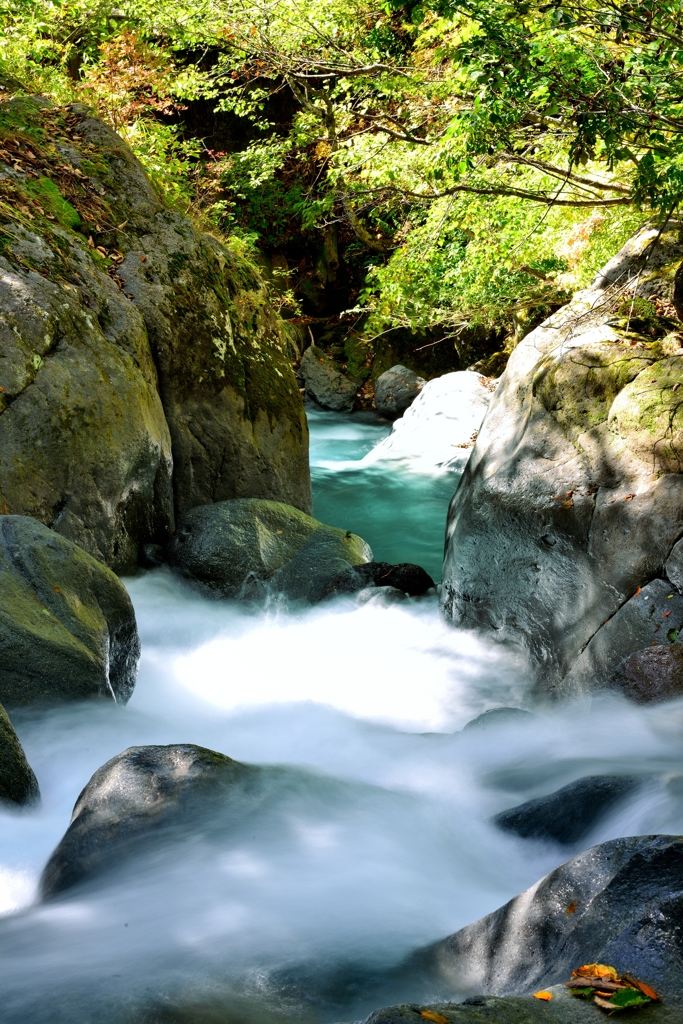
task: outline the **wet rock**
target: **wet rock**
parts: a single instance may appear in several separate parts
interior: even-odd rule
[[[612,965],[621,973],[628,971],[656,988],[667,1002],[678,1003],[680,1013],[680,980],[683,975],[683,937],[679,926],[683,909],[683,839],[675,836],[644,836],[614,840],[589,849],[561,866],[495,912],[470,925],[446,939],[418,953],[414,962],[421,962],[426,978],[435,986],[445,985],[452,991],[497,996],[520,995],[563,982],[580,964],[596,962]],[[653,1008],[657,1016],[662,1006]]]
[[[547,796],[531,800],[495,816],[493,822],[504,831],[515,833],[523,838],[549,840],[566,845],[577,843],[584,839],[598,822],[628,796],[640,787],[642,780],[636,777],[622,776],[593,776],[580,779]]]
[[[403,365],[398,364],[381,374],[377,379],[375,386],[375,407],[380,414],[388,418],[395,418],[402,415],[411,405],[426,383],[425,379]]]
[[[99,696],[126,704],[135,686],[140,646],[133,606],[125,587],[111,570],[68,540],[28,516],[0,516],[0,701],[9,708],[36,703],[49,703]]]
[[[656,579],[645,586],[622,605],[594,636],[576,660],[565,680],[565,686],[571,689],[585,691],[604,685],[619,688],[619,679],[623,679],[627,689],[632,688],[636,676],[630,675],[631,684],[623,676],[615,677],[620,664],[626,657],[651,645],[668,647],[676,640],[683,625],[683,598],[668,581]],[[674,678],[677,661],[675,654],[650,662],[653,672],[657,664],[662,665],[661,685],[666,687],[665,677],[668,671],[663,667],[668,664],[669,685],[675,686]],[[657,697],[656,683],[653,678],[652,691],[654,699],[667,699]],[[635,661],[632,666],[644,663]],[[645,675],[640,677],[645,683]],[[646,686],[641,692],[646,693]]]
[[[461,731],[482,730],[499,726],[523,724],[529,723],[537,717],[530,712],[515,707],[501,707],[488,710],[466,724]]]
[[[249,264],[215,239],[196,230],[189,219],[165,207],[127,144],[83,105],[74,104],[68,120],[52,133],[50,103],[39,98],[22,97],[0,104],[0,118],[18,119],[32,136],[38,165],[12,166],[0,159],[0,176],[10,204],[34,211],[29,226],[8,220],[0,260],[0,350],[0,508],[37,518],[120,572],[133,570],[142,544],[164,542],[174,526],[174,513],[202,503],[247,495],[288,501],[308,511],[311,503],[307,427],[303,405],[292,370],[283,325],[268,302],[263,283]]]
[[[332,577],[356,563],[369,560],[372,552],[362,539],[348,532],[322,524],[291,506],[257,499],[237,499],[193,509],[184,515],[167,549],[168,562],[173,570],[187,579],[209,597],[234,597],[245,587],[253,592],[254,585],[268,581],[271,587],[293,599],[317,596],[318,589]]]
[[[461,371],[446,374],[425,384],[403,416],[395,421],[390,435],[382,440],[362,460],[365,465],[387,460],[408,460],[426,470],[448,467],[462,468],[470,456],[477,434],[488,408],[495,385],[482,375],[468,371]]]
[[[578,999],[561,987],[552,987],[552,1002],[541,1002],[530,995],[501,998],[490,996],[471,997],[462,1002],[451,1001],[401,1004],[376,1010],[359,1024],[414,1024],[435,1019],[434,1015],[448,1024],[598,1024],[600,1018],[593,1003]],[[655,1010],[656,1017],[663,1024],[675,1024],[677,1011],[666,1008],[665,1013],[661,1014],[663,1007],[657,1006]],[[647,1022],[656,1019],[648,1013],[644,1018],[640,1013],[637,1020]]]
[[[683,592],[683,539],[674,545],[665,564],[665,571],[666,575],[672,584],[681,592]]]
[[[640,704],[653,703],[680,698],[683,694],[683,643],[678,642],[664,645],[651,646],[632,654],[622,662],[607,685],[611,688],[618,691],[631,700]]]
[[[628,640],[628,631],[616,638],[615,625],[621,607],[641,587],[662,576],[670,551],[683,532],[683,478],[679,454],[683,446],[683,419],[674,388],[683,374],[683,354],[673,321],[655,316],[651,332],[638,336],[616,306],[625,300],[610,289],[628,279],[641,296],[670,298],[673,272],[683,257],[683,247],[674,228],[667,229],[653,249],[657,228],[639,232],[588,288],[521,341],[510,357],[449,510],[442,596],[443,613],[460,627],[477,629],[525,653],[539,692],[556,696],[573,695],[605,685],[622,658],[647,644],[640,642],[619,650],[613,645]],[[582,664],[569,675],[578,658]]]
[[[400,563],[370,562],[363,564],[357,564],[328,580],[323,596],[327,597],[336,594],[355,593],[370,586],[395,588],[404,594],[415,596],[424,594],[435,587],[434,581],[422,567],[412,563]]]
[[[132,850],[137,850],[147,841],[164,841],[171,826],[189,827],[196,813],[206,816],[212,800],[222,801],[237,797],[258,773],[258,769],[250,767],[212,750],[191,744],[131,747],[109,761],[95,772],[76,802],[69,827],[44,869],[40,885],[41,897],[47,899],[123,861]]]
[[[4,708],[0,707],[0,800],[20,805],[31,805],[39,800],[39,789],[37,780],[26,758],[20,742]]]
[[[322,350],[311,345],[304,353],[300,365],[299,372],[304,383],[307,395],[311,397],[324,408],[336,411],[351,411],[354,406],[357,388],[355,384],[339,370],[333,360]]]

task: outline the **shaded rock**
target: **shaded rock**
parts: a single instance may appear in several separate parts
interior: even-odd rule
[[[463,1002],[438,1002],[401,1004],[376,1010],[359,1024],[416,1024],[426,1020],[422,1013],[435,1014],[450,1024],[543,1024],[596,1024],[601,1019],[593,1003],[575,998],[563,987],[551,987],[553,998],[551,1002],[541,1002],[530,995],[501,998],[490,996],[471,997]],[[649,1022],[656,1019],[664,1024],[675,1024],[677,1010],[657,1005],[651,1017],[650,1012],[638,1014],[638,1021]]]
[[[327,597],[336,594],[355,593],[369,586],[394,588],[403,593],[412,596],[423,595],[436,586],[434,581],[422,567],[412,563],[393,564],[382,562],[368,562],[364,564],[357,564],[328,580],[323,596]]]
[[[131,747],[110,760],[95,772],[76,802],[69,827],[44,869],[40,884],[41,898],[47,899],[118,863],[146,840],[165,838],[163,830],[174,825],[187,825],[196,813],[207,814],[207,801],[234,796],[258,773],[258,769],[250,767],[212,750],[191,744]]]
[[[468,370],[480,373],[488,377],[497,378],[502,374],[507,365],[510,353],[504,350],[500,350],[482,358],[467,367]]]
[[[33,515],[121,573],[135,567],[141,544],[164,542],[174,525],[174,509],[245,495],[283,499],[310,510],[307,426],[281,323],[268,302],[263,284],[249,264],[213,238],[197,231],[188,218],[164,208],[141,166],[125,143],[81,104],[65,112],[38,98],[22,97],[0,104],[0,127],[20,123],[30,137],[38,164],[0,162],[0,174],[11,206],[32,210],[30,226],[8,218],[0,258],[0,344],[3,354],[0,383],[0,505],[13,513]]]
[[[22,805],[37,803],[40,797],[38,782],[26,758],[20,742],[4,708],[0,707],[0,800]]]
[[[413,371],[400,364],[390,368],[379,376],[375,384],[375,407],[380,414],[389,418],[395,418],[403,414],[413,402],[425,384],[426,380]]]
[[[587,690],[602,685],[620,686],[618,681],[610,683],[621,662],[629,655],[653,644],[670,646],[676,639],[683,624],[683,598],[668,581],[657,579],[649,583],[622,605],[610,619],[598,631],[576,660],[565,680],[565,685],[570,689]],[[675,671],[676,657],[671,655],[668,662],[671,671]],[[666,685],[662,676],[662,685]],[[656,687],[652,691],[656,696]]]
[[[371,551],[364,541],[349,532],[326,526],[289,505],[256,499],[236,499],[193,509],[184,515],[167,549],[168,562],[173,570],[187,579],[209,596],[228,597],[237,595],[243,586],[269,580],[274,588],[293,598],[306,597],[309,591],[353,564],[371,559]]]
[[[653,646],[637,651],[624,660],[608,683],[609,688],[617,690],[638,704],[653,703],[680,698],[683,694],[683,643],[672,643],[670,644]]]
[[[520,708],[508,707],[501,707],[488,710],[469,722],[463,727],[462,731],[486,729],[500,725],[515,724],[524,724],[534,720],[537,716]]]
[[[561,696],[604,684],[620,660],[644,643],[620,651],[614,666],[567,675],[584,650],[583,664],[598,665],[601,628],[613,632],[616,613],[635,591],[660,575],[671,550],[683,529],[683,410],[673,389],[683,374],[683,355],[674,322],[657,316],[652,330],[642,335],[627,328],[628,317],[621,315],[624,281],[641,296],[670,298],[673,270],[683,257],[676,227],[668,227],[653,250],[658,228],[648,228],[638,233],[600,274],[593,284],[521,341],[510,357],[449,510],[442,596],[443,613],[461,627],[479,629],[498,641],[510,644],[525,653],[540,692]]]
[[[665,572],[667,577],[674,586],[681,592],[683,592],[683,539],[674,545],[665,564]]]
[[[621,776],[590,776],[578,780],[549,795],[528,801],[523,804],[496,815],[492,820],[499,828],[526,838],[550,840],[564,845],[577,843],[586,837],[598,821],[641,785],[643,781],[637,777]]]
[[[304,353],[300,364],[299,373],[304,382],[306,394],[314,399],[322,407],[336,411],[350,411],[354,407],[357,386],[338,370],[333,360],[322,350],[311,345]]]
[[[480,374],[467,371],[460,371],[446,374],[426,383],[404,415],[394,422],[391,434],[382,440],[361,460],[363,465],[385,460],[409,460],[411,464],[426,471],[447,467],[462,468],[469,458],[479,429],[488,409],[494,385]]]
[[[612,965],[621,973],[628,971],[656,988],[665,999],[680,1002],[683,971],[683,934],[679,925],[683,908],[683,839],[675,836],[644,836],[614,840],[588,850],[556,869],[503,907],[422,952],[415,958],[421,960],[426,976],[435,984],[445,984],[453,991],[499,996],[529,993],[567,980],[578,965],[595,962]]]
[[[112,571],[67,539],[32,518],[0,515],[0,701],[9,708],[34,703],[47,703],[100,696],[126,704],[135,685],[140,646],[133,606],[124,586]]]

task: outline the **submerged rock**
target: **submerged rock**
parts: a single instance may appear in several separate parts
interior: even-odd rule
[[[609,681],[608,686],[639,704],[654,703],[683,697],[683,642],[661,645],[651,646],[635,652],[623,661]]]
[[[306,419],[287,352],[282,323],[268,303],[264,286],[251,266],[215,239],[196,230],[189,219],[165,207],[127,144],[82,104],[58,109],[39,97],[20,97],[0,103],[0,126],[14,134],[18,123],[31,142],[33,161],[16,153],[9,163],[0,159],[0,175],[6,195],[0,270],[0,348],[0,506],[9,512],[36,517],[119,572],[135,568],[141,544],[165,541],[173,527],[174,512],[211,501],[247,495],[285,500],[308,511],[311,503]],[[27,209],[31,218],[7,213]]]
[[[339,370],[333,360],[323,350],[311,345],[304,353],[301,360],[299,372],[304,382],[306,394],[314,399],[321,407],[336,411],[351,411],[355,403],[357,386]]]
[[[487,729],[501,725],[514,724],[526,724],[534,720],[537,716],[520,708],[510,707],[502,707],[487,710],[469,722],[463,727],[462,732]]]
[[[288,505],[255,499],[237,499],[193,509],[184,515],[167,549],[168,562],[173,570],[187,579],[209,597],[234,597],[246,586],[251,593],[255,585],[269,581],[272,588],[292,598],[318,599],[318,593],[330,578],[358,563],[368,561],[372,556],[369,546],[360,538],[347,531],[327,526]]]
[[[0,516],[0,701],[9,708],[36,703],[48,703],[99,696],[126,704],[135,686],[140,647],[133,605],[124,586],[112,571],[67,539],[28,516]]]
[[[673,270],[683,255],[676,228],[669,226],[655,246],[656,228],[640,231],[591,286],[525,338],[513,352],[449,510],[441,605],[446,616],[461,627],[478,629],[525,652],[541,692],[560,696],[604,685],[621,659],[645,644],[630,646],[629,629],[616,635],[619,610],[641,588],[660,576],[683,529],[683,476],[679,454],[683,447],[683,409],[674,390],[683,375],[683,355],[676,322],[656,315],[640,334],[622,313],[624,281],[640,295],[670,299]]]
[[[356,564],[351,568],[347,568],[329,580],[325,586],[323,596],[327,597],[336,594],[352,594],[371,586],[379,588],[393,588],[404,594],[415,596],[423,595],[435,587],[434,581],[422,567],[412,563],[402,563],[394,564],[370,561],[364,564]]]
[[[493,820],[496,825],[505,831],[512,832],[523,838],[548,840],[567,845],[577,843],[585,838],[599,821],[625,798],[640,787],[642,780],[636,777],[624,776],[590,776],[578,780],[549,795],[528,801],[523,804],[496,815]]]
[[[459,371],[446,374],[425,384],[403,416],[395,421],[390,435],[382,440],[362,460],[362,464],[372,464],[384,460],[407,460],[422,470],[434,470],[449,467],[462,468],[469,457],[483,419],[486,414],[494,385],[482,375],[468,371]]]
[[[191,744],[176,745],[131,747],[110,760],[95,772],[76,802],[69,827],[47,864],[41,877],[40,888],[42,898],[47,899],[123,861],[130,852],[148,841],[164,839],[169,826],[191,824],[194,814],[207,814],[208,801],[237,797],[259,771],[212,750]]]
[[[375,586],[371,587],[365,587],[356,593],[356,601],[358,604],[367,605],[378,607],[387,607],[406,602],[406,595],[403,591],[391,586],[384,586],[378,587]]]
[[[20,742],[4,708],[0,705],[0,800],[20,805],[34,804],[39,800],[39,789],[37,780],[26,758]]]
[[[527,994],[566,981],[579,965],[594,962],[613,965],[619,973],[629,972],[656,988],[665,1000],[678,1001],[680,1011],[683,946],[680,923],[683,907],[683,838],[672,836],[645,836],[614,840],[588,850],[558,868],[498,910],[416,955],[428,977],[435,985],[447,985],[451,991],[498,996]]]
[[[375,386],[375,407],[380,414],[388,418],[395,418],[403,414],[411,405],[426,383],[425,379],[403,365],[398,364],[381,374],[377,379]]]

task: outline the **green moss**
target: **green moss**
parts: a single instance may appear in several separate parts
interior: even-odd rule
[[[38,786],[35,776],[28,763],[18,738],[4,708],[0,704],[0,800],[20,804],[33,803],[38,799],[39,793]]]
[[[48,212],[54,216],[61,225],[72,230],[77,230],[81,225],[81,218],[74,206],[65,199],[56,185],[50,178],[43,175],[36,179],[32,179],[25,182],[24,187],[25,192],[38,201]]]

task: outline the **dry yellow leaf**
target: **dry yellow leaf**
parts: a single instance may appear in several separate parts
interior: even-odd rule
[[[442,1015],[428,1010],[421,1011],[421,1016],[431,1021],[435,1024],[449,1024],[448,1019]]]
[[[552,993],[544,990],[541,990],[533,994],[533,998],[545,1001],[549,1001],[553,999]]]

